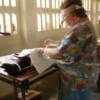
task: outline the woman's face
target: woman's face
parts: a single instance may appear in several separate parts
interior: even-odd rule
[[[66,23],[67,24],[70,26],[72,26],[76,24],[78,22],[79,18],[74,15],[68,15],[70,16],[66,16],[65,15],[64,20]]]

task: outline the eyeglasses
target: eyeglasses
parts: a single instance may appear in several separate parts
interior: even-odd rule
[[[64,21],[63,19],[59,25],[59,28],[62,28]]]
[[[60,24],[59,27],[62,28],[63,24],[68,17],[69,16],[64,16],[63,19]]]

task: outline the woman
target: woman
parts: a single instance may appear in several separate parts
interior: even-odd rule
[[[58,65],[61,69],[60,74],[61,78],[59,86],[60,87],[59,96],[59,100],[91,100],[91,86],[92,88],[95,84],[96,76],[97,75],[96,72],[95,67],[91,65],[88,64],[93,63],[97,62],[96,61],[96,50],[97,44],[96,35],[92,24],[89,20],[83,7],[82,8],[82,4],[81,0],[63,0],[62,4],[61,2],[61,7],[60,7],[62,11],[64,21],[63,19],[63,23],[64,22],[70,26],[70,30],[66,33],[64,37],[61,41],[61,42],[58,47],[52,48],[52,46],[50,44],[50,40],[46,40],[44,44],[45,44],[46,48],[44,49],[44,53],[48,55],[50,57],[54,59],[59,59],[63,61],[63,62],[58,64]],[[70,61],[70,65],[69,63]]]

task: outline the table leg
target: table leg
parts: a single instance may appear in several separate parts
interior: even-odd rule
[[[17,84],[16,80],[13,80],[13,84],[14,94],[14,100],[18,100],[18,93],[17,88]]]
[[[23,94],[21,94],[22,100],[25,100],[25,88],[23,86],[21,89],[21,93]]]
[[[21,94],[22,100],[26,100],[26,98],[25,94],[28,89],[28,80],[26,80],[22,82],[21,85]]]

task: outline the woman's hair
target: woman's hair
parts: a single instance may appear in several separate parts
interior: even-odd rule
[[[81,8],[75,9],[70,13],[76,15],[78,17],[83,17],[83,18],[87,17],[85,9],[82,7],[82,1],[80,0],[65,0],[61,3],[60,7],[62,11],[63,10],[67,8],[68,8],[73,5],[77,6],[81,6],[79,7]]]
[[[82,6],[82,1],[80,0],[64,0],[61,4],[60,8],[63,9],[65,9],[72,5],[77,5]]]

